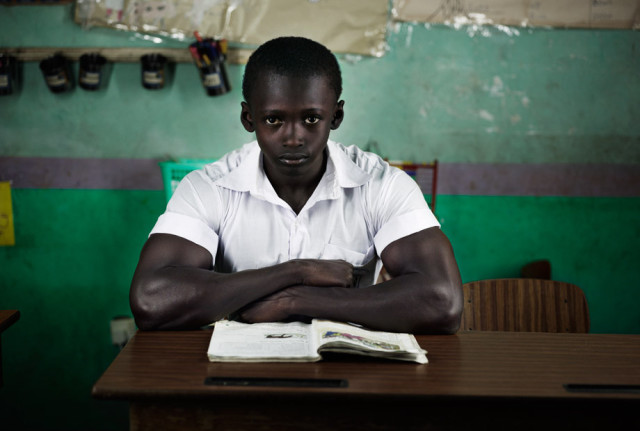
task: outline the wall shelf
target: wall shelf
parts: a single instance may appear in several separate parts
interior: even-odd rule
[[[56,47],[37,47],[21,48],[0,47],[0,53],[8,54],[15,57],[18,61],[27,62],[38,62],[57,53],[61,54],[73,61],[77,61],[81,55],[88,53],[98,53],[105,57],[109,62],[115,62],[136,63],[140,61],[140,57],[146,54],[153,53],[157,53],[161,54],[167,58],[169,62],[184,63],[191,63],[193,60],[187,48],[117,48],[83,47],[64,48]],[[253,50],[247,49],[236,49],[230,48],[227,53],[226,64],[245,64]]]
[[[74,0],[0,0],[0,5],[3,6],[55,6],[73,3]]]

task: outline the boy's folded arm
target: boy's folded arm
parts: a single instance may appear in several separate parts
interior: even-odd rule
[[[132,282],[130,293],[130,304],[139,329],[194,329],[223,318],[252,302],[292,285],[314,283],[318,285],[349,285],[353,276],[353,266],[343,261],[294,260],[264,268],[230,273],[218,273],[211,268],[212,256],[206,249],[181,237],[167,234],[155,234],[150,236],[143,248]]]
[[[392,242],[382,253],[383,262],[393,276],[389,281],[359,289],[336,287],[321,288],[306,286],[294,286],[286,288],[256,302],[243,311],[242,317],[251,322],[282,320],[296,316],[302,316],[357,323],[372,329],[396,332],[423,333],[453,333],[458,330],[462,308],[462,291],[460,275],[449,241],[437,226]]]

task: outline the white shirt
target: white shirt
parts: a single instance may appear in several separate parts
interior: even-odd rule
[[[261,152],[256,140],[226,155],[221,159],[187,175],[180,183],[169,202],[165,213],[160,216],[151,233],[167,233],[182,237],[203,247],[211,253],[216,270],[222,272],[233,272],[270,266],[293,259],[303,258],[320,259],[343,259],[358,267],[378,257],[388,244],[400,238],[427,228],[440,225],[428,206],[416,182],[400,169],[390,166],[377,155],[329,141],[327,146],[329,153],[326,171],[316,189],[298,215],[276,193],[263,170]],[[368,284],[376,279],[381,265],[377,258],[376,270]]]

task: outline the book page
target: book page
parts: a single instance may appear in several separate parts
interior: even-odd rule
[[[222,321],[216,322],[208,350],[209,360],[213,362],[241,362],[312,361],[321,359],[314,347],[309,324],[297,322],[287,323],[266,323],[248,324],[232,321]]]
[[[352,353],[363,353],[373,356],[387,357],[391,359],[401,359],[405,356],[407,360],[412,360],[422,363],[426,363],[426,351],[419,346],[412,334],[374,331],[343,323],[323,320],[313,320],[313,326],[318,338],[319,350]]]

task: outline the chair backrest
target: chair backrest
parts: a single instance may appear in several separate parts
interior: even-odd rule
[[[464,301],[464,309],[460,329],[465,330],[500,331],[588,333],[590,324],[588,307],[584,292],[577,286],[569,283],[540,279],[512,278],[514,279],[498,279],[469,282],[463,285]]]
[[[426,200],[432,211],[435,213],[438,176],[438,160],[436,159],[429,163],[417,163],[407,162],[389,161],[390,165],[397,167],[403,170],[417,182]]]
[[[527,263],[521,269],[521,278],[529,278],[544,279],[551,280],[551,264],[549,260],[545,259],[541,259]]]

